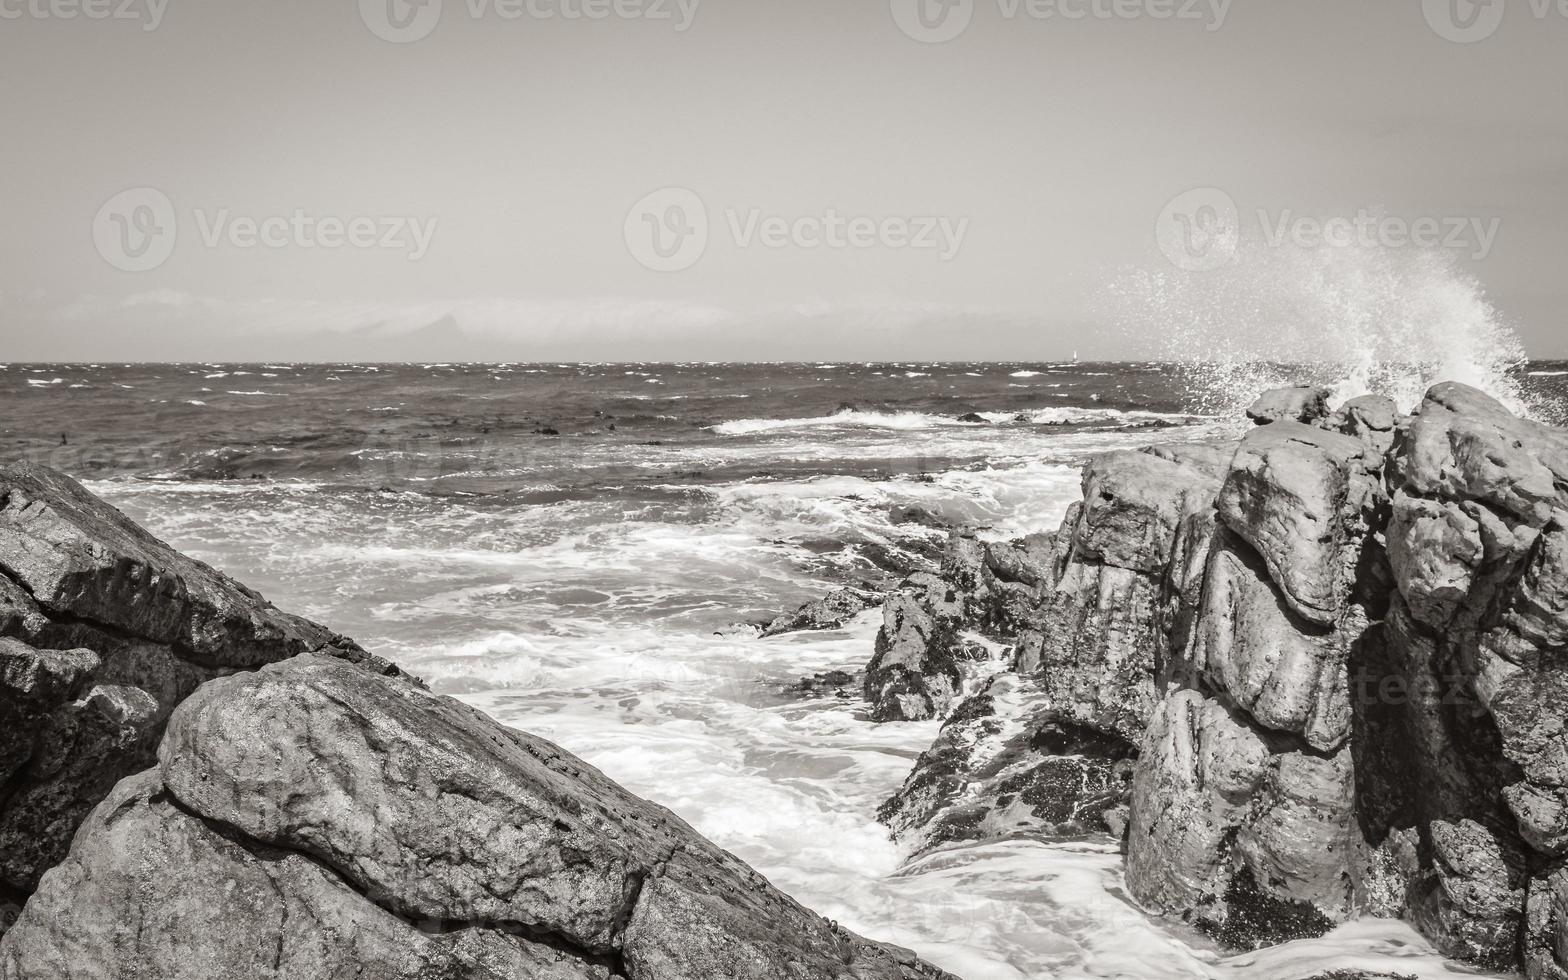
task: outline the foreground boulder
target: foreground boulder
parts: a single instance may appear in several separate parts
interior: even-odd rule
[[[49,873],[0,947],[0,977],[326,978],[369,966],[377,977],[907,978],[944,976],[905,951],[861,939],[804,909],[666,810],[633,796],[584,763],[550,743],[503,728],[461,703],[331,657],[307,656],[207,684],[174,712],[154,770],[125,780],[94,812],[63,865]]]
[[[207,566],[174,551],[70,479],[45,468],[23,463],[0,467],[0,751],[0,895],[19,900],[34,890],[42,873],[62,859],[79,824],[120,779],[149,767],[170,711],[208,679],[313,651],[324,651],[390,671],[396,670],[325,627],[277,610],[257,594]]]
[[[37,467],[0,469],[0,871],[0,979],[270,977],[276,980],[483,978],[852,978],[902,980],[946,977],[906,951],[860,938],[806,910],[664,809],[634,797],[584,763],[547,742],[506,729],[317,625],[277,611],[248,589],[166,547],[68,479]]]

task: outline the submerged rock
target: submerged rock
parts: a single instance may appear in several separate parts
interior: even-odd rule
[[[841,628],[856,616],[881,600],[880,594],[865,589],[843,588],[825,597],[803,605],[793,613],[779,616],[762,628],[760,636],[769,637],[797,631],[821,631]]]

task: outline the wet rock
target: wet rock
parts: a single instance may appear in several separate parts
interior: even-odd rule
[[[855,617],[881,600],[880,594],[861,589],[843,588],[819,600],[805,604],[793,613],[778,617],[762,628],[762,637],[770,637],[797,631],[818,631],[839,629]]]
[[[815,698],[827,697],[831,696],[846,699],[859,697],[864,683],[864,673],[836,670],[804,677],[786,688],[786,693]]]
[[[1083,503],[1072,510],[1052,545],[1052,556],[1062,569],[1021,632],[1017,670],[1038,676],[1067,718],[1136,743],[1157,700],[1156,678],[1174,646],[1184,645],[1197,593],[1192,583],[1201,578],[1203,542],[1212,529],[1214,503],[1228,451],[1222,447],[1194,444],[1096,456],[1085,468]]]
[[[989,420],[977,413],[967,413],[956,418],[958,422],[969,424],[986,424]]]
[[[1245,412],[1248,418],[1261,425],[1284,421],[1300,423],[1313,423],[1330,415],[1329,401],[1331,392],[1324,388],[1304,386],[1275,389],[1262,393]]]
[[[1324,627],[1299,617],[1273,586],[1262,560],[1230,531],[1224,531],[1212,551],[1192,656],[1213,688],[1226,694],[1258,723],[1270,729],[1302,736],[1312,747],[1322,751],[1336,750],[1350,736],[1352,719],[1348,662],[1357,631]]]
[[[204,564],[177,553],[68,478],[47,468],[21,463],[0,468],[0,568],[40,606],[44,614],[68,616],[176,648],[193,661],[216,667],[250,667],[330,644],[336,637],[325,628],[275,609],[260,596]]]
[[[890,596],[884,607],[884,624],[878,635],[874,657],[867,668],[864,683],[864,696],[871,705],[871,717],[878,722],[927,720],[946,713],[961,689],[959,641],[953,618],[934,614],[911,594],[902,592]]]
[[[1112,831],[1106,815],[1125,804],[1130,788],[1132,744],[1063,719],[1040,682],[1005,673],[993,678],[955,710],[935,742],[921,757],[900,791],[883,805],[878,814],[900,842],[918,852],[952,842],[992,839],[1018,833],[1045,836],[1072,837]]]
[[[895,525],[916,525],[944,531],[952,529],[952,523],[926,508],[918,505],[893,505],[889,510],[889,521]]]

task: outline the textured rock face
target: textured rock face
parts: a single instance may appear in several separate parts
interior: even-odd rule
[[[1156,681],[1174,647],[1187,642],[1181,626],[1189,616],[1191,557],[1212,530],[1212,506],[1228,449],[1204,445],[1159,447],[1146,451],[1113,453],[1095,458],[1084,470],[1084,503],[1070,513],[1057,539],[1065,543],[1063,570],[1045,595],[1029,627],[1039,638],[1019,657],[1018,672],[1038,677],[1059,711],[1069,720],[1133,742],[1140,737],[1157,700]]]
[[[279,611],[255,593],[202,564],[177,553],[64,476],[41,467],[19,464],[0,468],[0,637],[0,741],[0,889],[23,897],[36,887],[40,874],[63,858],[76,827],[121,778],[149,767],[169,712],[203,682],[231,671],[317,649],[368,662],[374,659],[351,642],[316,624]]]
[[[708,843],[670,812],[639,799],[552,744],[502,728],[467,706],[334,658],[308,655],[206,685],[176,710],[161,748],[159,769],[123,782],[82,831],[67,862],[50,874],[0,947],[0,977],[218,976],[335,977],[351,963],[376,964],[378,976],[705,977],[906,978],[942,976],[907,953],[846,933],[780,894],[746,865]]]
[[[1330,415],[1329,401],[1330,393],[1327,389],[1316,387],[1289,387],[1264,392],[1247,410],[1247,417],[1259,424],[1269,424],[1281,421],[1291,421],[1301,423],[1313,423]]]
[[[1231,448],[1193,444],[1107,454],[1094,459],[1084,470],[1085,501],[1072,509],[1059,533],[1006,544],[984,544],[956,536],[941,576],[923,582],[924,608],[932,621],[975,628],[1014,646],[1013,672],[998,675],[955,709],[934,745],[923,754],[901,791],[883,806],[881,816],[900,840],[918,849],[1021,832],[1064,838],[1119,828],[1130,785],[1131,760],[1156,701],[1157,675],[1175,649],[1184,649],[1191,633],[1215,499]],[[925,623],[902,605],[889,605],[889,621]],[[929,649],[924,639],[913,639],[911,649]],[[883,638],[915,631],[886,629]]]
[[[1398,719],[1412,752],[1402,760],[1415,774],[1399,787],[1403,805],[1427,831],[1408,888],[1410,915],[1448,954],[1491,965],[1514,966],[1523,948],[1525,969],[1533,977],[1568,977],[1568,943],[1561,909],[1559,864],[1568,854],[1568,708],[1568,664],[1562,659],[1568,629],[1563,558],[1568,514],[1568,432],[1520,420],[1486,395],[1458,384],[1435,387],[1400,436],[1394,456],[1394,517],[1388,530],[1389,552],[1399,594],[1390,642],[1413,695]]]
[[[877,637],[875,654],[864,676],[864,695],[872,706],[872,718],[877,721],[914,721],[930,719],[947,712],[962,687],[960,641],[952,619],[930,611],[913,595],[895,592],[884,605],[884,624]]]
[[[880,809],[879,817],[901,842],[918,852],[951,842],[992,839],[1020,832],[1066,837],[1109,831],[1108,818],[1127,798],[1135,747],[1126,741],[1065,721],[1038,681],[1009,673],[996,676],[949,717],[934,745],[923,754],[903,788]]]
[[[1404,915],[1448,955],[1495,969],[1523,968],[1531,978],[1568,978],[1568,924],[1561,867],[1568,854],[1568,581],[1568,434],[1514,417],[1494,400],[1462,385],[1437,385],[1415,416],[1395,423],[1383,400],[1359,399],[1312,426],[1277,420],[1244,439],[1217,503],[1221,530],[1212,538],[1187,671],[1174,670],[1175,687],[1154,715],[1135,770],[1129,841],[1128,885],[1140,901],[1204,925],[1228,943],[1244,945],[1310,934],[1357,912]]]
[[[1318,934],[1366,907],[1364,883],[1372,862],[1357,823],[1351,665],[1358,649],[1379,635],[1381,551],[1374,536],[1386,509],[1381,460],[1362,440],[1284,419],[1250,431],[1238,448],[1217,498],[1218,527],[1210,542],[1192,641],[1172,678],[1176,684],[1149,727],[1135,771],[1129,842],[1128,884],[1134,895],[1152,907],[1186,917],[1232,945],[1253,946]]]
[[[873,592],[845,587],[821,599],[805,604],[792,613],[779,616],[762,628],[761,636],[770,637],[797,631],[839,629],[860,613],[874,605],[877,597]]]
[[[1326,911],[1348,912],[1350,884],[1343,855],[1354,844],[1353,789],[1348,753],[1327,758],[1304,751],[1286,751],[1243,715],[1190,689],[1164,700],[1151,723],[1134,779],[1127,875],[1140,900],[1160,911],[1177,912],[1235,945],[1253,945],[1324,931],[1332,921]]]

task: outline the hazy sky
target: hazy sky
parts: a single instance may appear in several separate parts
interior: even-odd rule
[[[1405,250],[1404,231],[1435,231],[1540,357],[1568,353],[1568,11],[1530,0],[1490,8],[1456,0],[736,0],[210,0],[0,0],[0,196],[0,359],[579,358],[1033,358],[1148,355],[1151,340],[1108,323],[1103,293],[1128,268],[1189,277],[1158,245],[1168,203],[1195,188],[1215,188],[1236,205],[1243,233],[1308,235],[1299,219],[1379,214],[1378,246]]]

